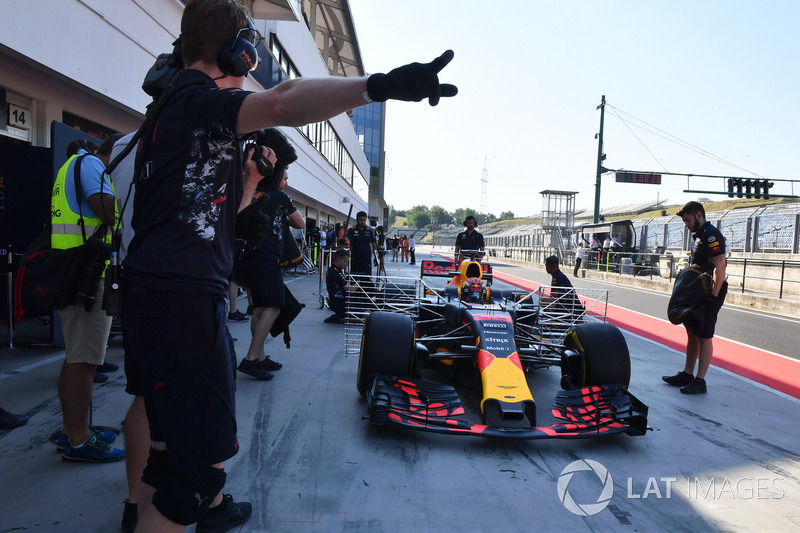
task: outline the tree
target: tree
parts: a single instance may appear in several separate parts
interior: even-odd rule
[[[437,205],[430,208],[429,215],[433,225],[434,223],[436,226],[447,225],[452,223],[452,214],[446,211],[443,207]]]
[[[469,215],[474,216],[479,226],[482,222],[482,219],[479,215],[476,210],[469,208],[459,208],[454,211],[454,217],[456,225],[461,225],[465,218]]]
[[[397,216],[397,212],[391,204],[389,207],[388,221],[387,219],[386,224],[386,229],[387,229],[395,224]]]
[[[513,219],[514,217],[514,213],[510,211],[504,211],[506,212],[502,212],[499,216],[499,220],[506,220]]]
[[[431,222],[430,216],[429,216],[427,211],[418,210],[414,211],[410,211],[407,215],[407,222],[409,227],[414,228],[421,228],[430,224]]]

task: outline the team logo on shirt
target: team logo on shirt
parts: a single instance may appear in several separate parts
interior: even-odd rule
[[[183,201],[180,211],[179,218],[191,225],[194,232],[204,240],[211,241],[215,239],[220,220],[220,213],[227,199],[228,180],[231,174],[231,169],[236,152],[233,134],[217,125],[211,125],[208,130],[198,128],[193,133],[190,161],[186,168],[183,181]]]

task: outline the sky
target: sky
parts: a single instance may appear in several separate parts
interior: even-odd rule
[[[455,51],[455,59],[440,73],[440,81],[456,84],[460,93],[432,108],[426,103],[388,102],[385,145],[387,160],[385,199],[397,209],[439,205],[450,211],[463,207],[496,214],[510,210],[518,217],[540,213],[544,205],[542,190],[574,191],[576,208],[590,210],[594,207],[601,97],[605,94],[604,145],[606,169],[765,178],[783,180],[800,179],[800,31],[800,1],[674,0],[509,0],[492,2],[472,0],[349,0],[364,65],[368,73],[386,72],[407,62],[429,62],[448,48]],[[699,191],[724,191],[724,179],[663,175],[661,185],[616,183],[612,172],[602,177],[600,208],[667,199],[671,205],[703,197],[721,201],[725,196],[682,192],[687,189]],[[777,181],[772,194],[800,194],[799,186]],[[481,194],[484,168],[487,176],[485,197]]]

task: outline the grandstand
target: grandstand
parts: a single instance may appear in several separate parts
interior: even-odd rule
[[[800,253],[800,204],[775,204],[731,209],[707,213],[707,219],[720,229],[733,253],[792,254]],[[672,215],[659,217],[636,219],[632,220],[637,236],[636,248],[642,252],[667,251],[677,252],[690,249],[689,234],[679,216]],[[501,232],[483,233],[492,237],[487,239],[487,245],[505,247],[550,246],[552,241],[540,225],[527,224],[504,228]],[[610,208],[602,211],[604,215],[617,216],[623,213],[644,212],[659,209],[666,200]],[[564,247],[574,249],[574,239],[570,238]],[[584,219],[576,222],[575,231],[579,228]]]
[[[609,207],[601,209],[599,215],[605,217],[632,216],[666,207],[668,199],[652,201]],[[587,210],[583,210],[580,215],[586,214],[587,215],[580,218],[592,218],[593,213]],[[578,218],[578,212],[575,217]]]

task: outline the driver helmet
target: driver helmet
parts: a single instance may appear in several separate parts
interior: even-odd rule
[[[473,277],[467,279],[462,286],[461,295],[462,300],[469,302],[476,303],[484,302],[486,293],[486,289],[481,279]]]

